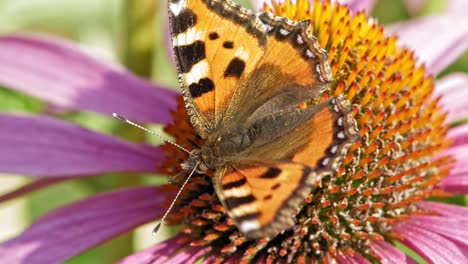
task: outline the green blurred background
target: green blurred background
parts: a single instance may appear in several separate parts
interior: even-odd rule
[[[99,59],[121,64],[136,74],[161,84],[177,88],[177,78],[165,45],[165,41],[167,21],[164,1],[157,0],[0,0],[0,34],[20,32],[44,32],[68,38],[79,44],[84,51]],[[121,177],[122,175],[115,174],[61,183],[16,200],[0,205],[0,242],[17,234],[38,217],[52,209],[97,193],[132,185],[165,182],[166,178],[150,177],[141,174],[134,177]],[[140,228],[133,232],[122,236],[72,259],[67,263],[111,263],[135,251],[149,246],[167,237],[174,231],[169,229],[155,237],[151,233],[154,223]],[[386,24],[441,12],[445,6],[445,1],[429,0],[417,14],[410,14],[402,0],[380,0],[372,13],[381,23]],[[139,131],[118,123],[109,118],[87,113],[65,113],[59,117],[77,123],[87,128],[124,137],[134,142],[146,141],[146,136]],[[0,111],[15,112],[38,113],[45,109],[45,104],[37,100],[10,90],[6,87],[0,87]],[[3,175],[0,179],[0,193],[25,184],[29,180],[19,176]],[[441,74],[457,71],[468,72],[468,56],[465,55]],[[449,202],[467,205],[467,197],[452,197]],[[251,8],[250,2],[246,0],[236,0],[243,5]],[[152,129],[159,130],[159,126],[151,126]],[[149,139],[155,143],[160,143],[156,140]]]

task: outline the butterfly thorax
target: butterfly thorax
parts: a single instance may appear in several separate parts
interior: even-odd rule
[[[253,129],[242,129],[238,131],[231,132],[216,133],[209,136],[206,140],[204,145],[199,149],[193,150],[189,159],[183,164],[188,168],[192,168],[198,164],[200,171],[213,170],[222,167],[238,159],[240,153],[241,153],[250,147],[254,141]]]

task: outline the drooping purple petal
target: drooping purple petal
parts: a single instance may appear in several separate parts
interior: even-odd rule
[[[455,242],[464,247],[468,250],[468,221],[459,220],[441,216],[426,216],[428,215],[420,216],[415,215],[411,217],[407,224],[421,228],[431,232],[436,233]]]
[[[72,110],[93,111],[109,115],[117,112],[131,119],[143,122],[167,123],[171,120],[168,110],[175,107],[175,91],[151,84],[134,76],[121,68],[100,62],[84,54],[74,45],[64,40],[34,36],[1,36],[0,42],[0,84],[41,99],[56,106]]]
[[[70,177],[84,175],[90,175],[111,172],[154,172],[162,154],[157,147],[133,145],[117,138],[87,130],[70,123],[47,117],[30,116],[9,114],[0,114],[0,171],[4,173],[10,173],[41,177]]]
[[[252,6],[255,12],[256,11],[261,11],[263,8],[264,3],[266,3],[270,4],[271,2],[272,1],[264,0],[266,1],[258,0],[252,0],[250,1]]]
[[[415,51],[419,61],[425,63],[428,74],[437,74],[461,56],[468,48],[468,16],[445,14],[424,17],[405,22],[385,28],[388,33],[396,33],[399,37],[399,43]]]
[[[443,152],[443,155],[449,155],[456,159],[455,163],[450,171],[450,174],[441,181],[439,185],[442,189],[448,192],[455,194],[468,194],[468,168],[467,164],[468,156],[468,145],[459,145],[451,148]]]
[[[404,237],[403,243],[414,251],[426,260],[432,263],[444,264],[459,263],[468,263],[468,259],[464,256],[463,249],[453,242],[435,233],[411,224],[404,221],[402,224],[394,227],[392,230],[400,234]]]
[[[373,9],[375,5],[376,1],[374,0],[338,0],[336,1],[342,4],[348,5],[349,9],[354,13],[361,11],[365,11],[366,13],[370,13]]]
[[[172,258],[170,259],[168,263],[174,264],[178,264],[195,263],[208,253],[211,249],[212,248],[206,247],[202,248],[192,248],[188,249],[185,251],[178,254]]]
[[[413,264],[418,263],[389,243],[384,241],[372,241],[370,245],[370,246],[374,253],[378,255],[382,261],[382,263],[391,264]]]
[[[468,145],[468,124],[464,124],[450,129],[448,133],[448,137],[453,140],[452,145],[452,147],[455,147],[464,145],[464,146]]]
[[[468,103],[466,99],[468,96],[468,75],[460,73],[455,73],[445,77],[441,79],[436,82],[435,91],[435,95],[442,97],[440,102],[443,108],[448,111],[447,122],[454,122],[462,120],[468,118]]]
[[[73,204],[57,210],[47,215],[36,222],[19,236],[0,245],[0,258],[3,263],[32,263],[39,264],[60,263],[94,246],[140,225],[160,217],[162,213],[161,203],[166,199],[159,193],[157,187],[139,187],[102,194]]]
[[[466,10],[468,10],[468,1],[464,0],[447,0],[447,7],[445,11],[452,14],[456,14],[458,13],[462,15],[466,15]]]
[[[442,180],[439,184],[440,187],[445,191],[454,194],[467,194],[468,192],[468,168],[464,167],[466,168],[461,168],[454,170],[451,171],[449,176],[448,176]]]
[[[466,207],[442,203],[425,201],[422,201],[417,203],[418,208],[430,211],[433,211],[437,213],[442,216],[445,216],[449,218],[460,219],[458,220],[468,221],[468,208]]]
[[[340,252],[336,258],[337,263],[340,264],[370,264],[370,262],[366,259],[357,253],[354,254],[354,256],[352,256],[345,254],[341,254]]]
[[[118,264],[135,264],[133,263],[145,264],[168,263],[169,260],[174,254],[185,246],[178,243],[179,240],[186,236],[183,234],[178,234],[178,235],[147,249],[140,251],[125,258],[118,262]]]
[[[25,185],[7,193],[0,195],[0,203],[25,195],[32,192],[49,186],[63,181],[70,178],[42,178],[30,183],[29,183]]]
[[[464,124],[454,128],[450,129],[448,133],[448,137],[453,140],[451,148],[443,153],[445,155],[450,155],[454,157],[456,161],[451,170],[449,175],[442,180],[439,185],[442,189],[450,193],[457,194],[468,194],[468,168],[467,164],[468,154],[468,125]]]

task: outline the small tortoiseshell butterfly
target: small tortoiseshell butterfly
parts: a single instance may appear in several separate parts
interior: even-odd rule
[[[269,13],[254,14],[229,0],[169,0],[169,14],[173,44],[184,101],[192,124],[205,143],[201,148],[193,151],[188,161],[182,165],[187,169],[196,166],[199,171],[214,171],[213,182],[217,194],[229,216],[233,219],[241,232],[249,238],[271,237],[280,231],[291,228],[294,224],[294,214],[324,175],[333,175],[348,146],[357,138],[348,103],[339,97],[320,101],[320,94],[328,88],[332,80],[327,54],[309,32],[310,21],[295,22]]]

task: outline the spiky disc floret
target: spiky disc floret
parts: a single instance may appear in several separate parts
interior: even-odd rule
[[[321,187],[309,195],[304,204],[297,212],[295,228],[269,240],[265,239],[249,241],[237,230],[232,220],[228,218],[214,192],[210,175],[195,175],[170,218],[169,222],[187,224],[182,232],[191,235],[191,241],[182,241],[193,246],[211,245],[220,262],[233,256],[242,258],[245,262],[262,259],[268,262],[284,261],[302,263],[343,254],[352,255],[355,251],[370,259],[376,258],[368,246],[372,240],[389,240],[398,239],[399,235],[392,232],[392,225],[406,219],[412,214],[426,213],[418,209],[415,203],[429,196],[443,194],[435,186],[449,172],[452,161],[451,157],[436,156],[450,144],[446,137],[448,126],[445,121],[446,114],[442,111],[432,93],[434,85],[432,77],[426,75],[424,65],[418,65],[411,51],[398,47],[396,37],[386,37],[382,26],[370,19],[363,13],[351,14],[347,7],[317,0],[311,6],[307,0],[298,0],[293,5],[289,0],[282,4],[274,3],[270,6],[264,6],[266,10],[298,21],[307,19],[311,20],[311,32],[318,37],[320,45],[328,51],[334,80],[328,96],[344,95],[352,104],[354,117],[357,122],[361,139],[351,147],[340,168],[332,177],[323,179]],[[202,143],[190,126],[182,102],[173,114],[175,123],[166,127],[166,132],[174,136],[177,142],[186,148],[198,148]],[[179,165],[187,158],[185,153],[169,145],[165,145],[166,160],[160,170],[170,175],[176,175],[181,170]],[[174,185],[167,186],[168,191],[174,191],[187,175],[174,176]]]

